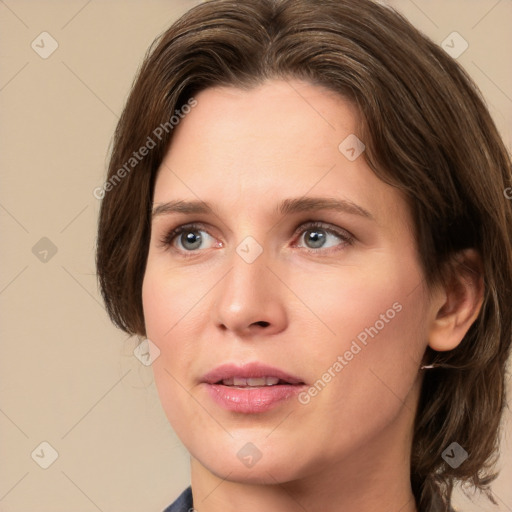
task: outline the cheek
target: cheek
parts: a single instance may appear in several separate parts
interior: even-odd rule
[[[149,258],[142,288],[142,296],[144,316],[148,338],[153,337],[158,344],[158,340],[165,345],[169,344],[174,334],[190,322],[194,315],[201,298],[204,293],[201,286],[194,275],[186,275],[173,272],[158,262],[152,263]]]
[[[309,373],[314,376],[316,391],[312,391],[311,402],[333,411],[333,426],[343,424],[356,436],[369,417],[378,425],[384,426],[396,415],[417,379],[419,363],[425,349],[427,333],[425,319],[425,307],[427,298],[422,285],[422,273],[412,260],[406,266],[391,262],[379,268],[375,266],[371,272],[367,268],[346,267],[327,276],[304,277],[291,284],[298,297],[302,297],[310,310],[301,314],[309,316],[308,359],[314,369]]]
[[[142,290],[143,307],[147,338],[155,344],[160,351],[160,356],[153,361],[152,366],[155,384],[165,413],[171,425],[179,432],[186,431],[187,421],[183,412],[187,410],[187,402],[190,398],[185,390],[187,386],[185,380],[190,371],[190,366],[195,356],[191,340],[183,334],[183,329],[192,313],[189,294],[180,293],[181,287],[179,280],[166,277],[166,272],[158,270],[148,260],[148,265],[144,279]]]
[[[294,323],[301,324],[310,331],[310,337],[316,340],[309,345],[318,360],[327,363],[326,356],[332,358],[333,353],[348,350],[352,340],[358,340],[362,346],[369,346],[371,340],[382,340],[378,348],[391,354],[403,345],[409,346],[414,338],[418,338],[418,325],[424,313],[424,299],[420,297],[421,291],[422,275],[420,269],[411,261],[398,263],[391,258],[382,259],[371,267],[367,265],[363,266],[349,265],[321,272],[305,269],[300,272],[289,273],[285,280],[294,294],[289,296],[290,328],[294,329]],[[292,311],[290,304],[294,304]]]
[[[171,328],[169,314],[172,310],[173,302],[171,302],[173,291],[162,279],[159,279],[155,272],[146,271],[143,283],[142,292],[143,309],[147,335],[150,338],[160,339],[165,330]]]
[[[182,367],[188,363],[184,357],[187,340],[179,334],[184,322],[179,322],[186,314],[186,307],[187,297],[179,293],[179,287],[177,281],[165,278],[165,273],[154,271],[152,265],[148,261],[148,267],[143,281],[142,294],[144,317],[147,337],[160,349],[160,355],[152,364],[156,384],[163,400],[162,393],[169,394],[168,390],[174,388],[175,383],[170,374],[175,375],[174,367]]]

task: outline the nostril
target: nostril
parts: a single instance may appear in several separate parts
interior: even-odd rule
[[[257,321],[259,322],[254,322],[257,324],[263,327],[266,327],[270,325],[269,322],[265,321]]]

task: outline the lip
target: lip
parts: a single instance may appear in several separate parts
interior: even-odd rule
[[[292,385],[299,384],[304,384],[303,380],[297,377],[277,368],[257,362],[254,362],[243,365],[229,364],[224,364],[205,374],[202,378],[202,382],[210,384],[215,384],[225,379],[236,377],[250,378],[267,377],[275,377]]]
[[[276,368],[256,362],[243,365],[225,364],[218,367],[205,375],[202,381],[211,399],[219,406],[229,411],[248,414],[262,413],[270,410],[298,395],[307,386],[300,378]],[[223,385],[220,381],[233,377],[241,377],[245,378],[258,377],[276,377],[287,383],[271,386],[245,388]]]

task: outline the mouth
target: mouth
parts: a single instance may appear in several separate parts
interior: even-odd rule
[[[231,387],[239,387],[243,388],[250,387],[276,386],[283,385],[302,385],[306,383],[299,377],[278,368],[267,365],[257,362],[254,362],[243,365],[239,365],[230,363],[219,366],[203,376],[202,382],[210,384],[216,384]]]
[[[204,376],[202,382],[205,384],[210,397],[216,404],[229,411],[250,414],[265,412],[289,401],[292,397],[297,396],[305,386],[305,381],[282,370],[257,363],[251,363],[244,366],[229,364],[218,367]]]
[[[253,377],[251,378],[235,377],[220,380],[214,384],[221,385],[243,389],[250,388],[271,387],[285,385],[298,385],[305,384],[302,382],[296,383],[294,384],[285,380],[281,379],[277,377],[267,376],[269,377]]]

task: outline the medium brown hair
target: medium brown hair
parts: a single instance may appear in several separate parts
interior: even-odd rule
[[[481,254],[485,284],[484,301],[479,315],[458,348],[444,353],[427,349],[424,361],[436,366],[425,373],[415,424],[411,463],[411,483],[419,510],[448,509],[454,483],[458,480],[486,491],[496,474],[492,472],[498,451],[500,421],[505,403],[505,368],[512,338],[512,206],[502,192],[512,184],[511,160],[478,90],[464,70],[450,57],[394,10],[366,0],[210,0],[191,9],[153,43],[140,69],[115,133],[107,179],[114,178],[137,150],[147,144],[148,138],[193,96],[208,87],[222,85],[249,89],[269,79],[300,79],[323,86],[352,101],[360,113],[366,161],[379,177],[406,193],[415,225],[415,235],[426,281],[430,285],[446,278],[447,262],[461,249],[473,247]],[[127,333],[145,335],[142,301],[142,285],[150,239],[152,198],[156,173],[173,138],[170,127],[143,159],[107,189],[101,206],[97,251],[97,267],[101,290],[111,320]],[[469,458],[456,469],[445,463],[440,454],[454,441],[468,452]]]

